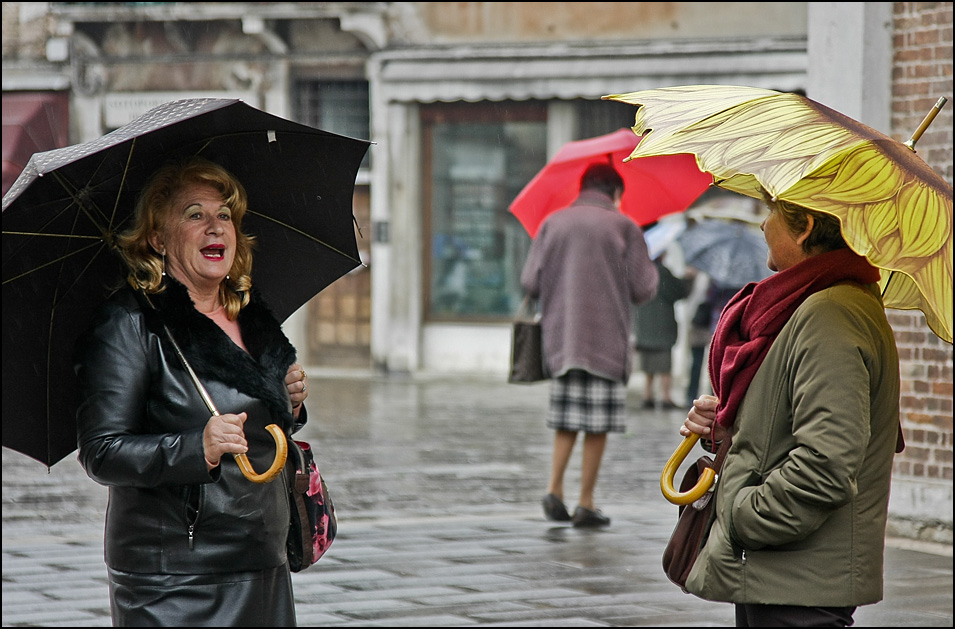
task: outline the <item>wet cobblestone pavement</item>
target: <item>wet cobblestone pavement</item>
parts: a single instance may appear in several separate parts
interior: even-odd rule
[[[553,434],[544,425],[548,385],[519,386],[492,379],[411,378],[332,374],[311,368],[310,423],[296,436],[312,443],[339,512],[339,537],[320,563],[293,577],[299,626],[734,626],[732,606],[707,602],[681,592],[663,574],[659,559],[676,518],[676,508],[661,498],[659,472],[679,441],[677,430],[683,411],[644,411],[631,391],[627,432],[609,437],[596,494],[598,507],[613,520],[604,530],[577,529],[545,520],[540,505],[549,469]],[[87,477],[71,455],[51,468],[3,448],[3,626],[110,626],[102,536],[107,491]],[[952,626],[952,547],[888,539],[885,601],[856,611],[856,626]],[[580,445],[567,473],[565,492],[571,510],[579,481]]]

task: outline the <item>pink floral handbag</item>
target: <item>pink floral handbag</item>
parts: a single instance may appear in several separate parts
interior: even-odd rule
[[[289,471],[290,513],[290,525],[287,543],[287,552],[290,569],[294,573],[304,570],[319,560],[330,546],[337,534],[337,519],[333,503],[328,493],[327,487],[314,460],[310,444],[306,442],[289,440],[289,453],[286,465]]]

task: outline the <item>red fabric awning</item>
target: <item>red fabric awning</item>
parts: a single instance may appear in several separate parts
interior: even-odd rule
[[[2,190],[5,195],[34,153],[67,146],[69,139],[69,96],[67,92],[5,92],[2,96],[2,160]]]

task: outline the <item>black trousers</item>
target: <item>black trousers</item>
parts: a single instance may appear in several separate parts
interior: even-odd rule
[[[820,607],[781,605],[735,604],[736,627],[847,627],[854,625],[853,614],[857,607]]]
[[[691,347],[691,363],[689,375],[689,381],[687,389],[687,407],[692,406],[692,401],[699,395],[699,391],[706,348],[704,345],[699,347]]]

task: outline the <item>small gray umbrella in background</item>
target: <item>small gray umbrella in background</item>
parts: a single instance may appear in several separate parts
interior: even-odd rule
[[[650,258],[655,260],[666,251],[670,244],[686,230],[686,222],[682,214],[678,215],[671,215],[666,217],[644,231],[644,236],[647,243]]]
[[[726,287],[741,287],[751,282],[757,282],[770,276],[772,272],[767,266],[768,248],[760,229],[747,222],[732,220],[708,219],[696,223],[677,237],[677,241],[683,249],[685,263],[702,271],[719,284]]]

